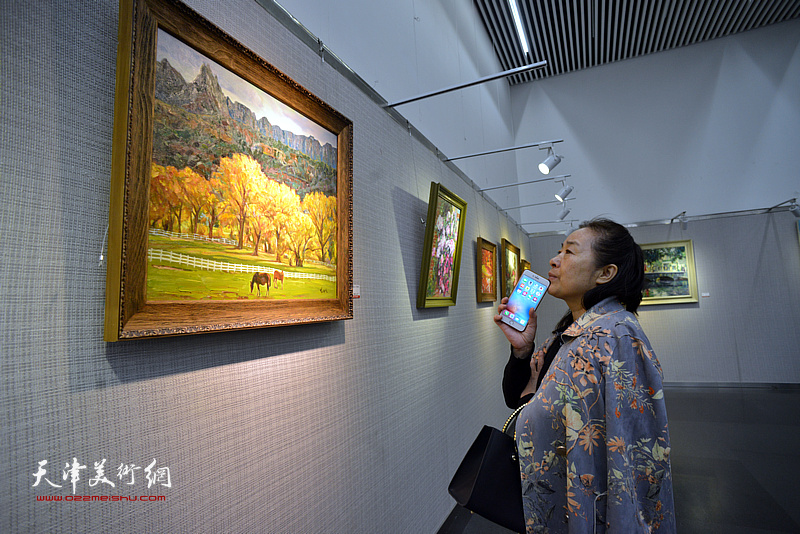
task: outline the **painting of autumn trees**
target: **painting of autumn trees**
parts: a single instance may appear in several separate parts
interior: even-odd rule
[[[149,189],[148,300],[287,298],[335,298],[337,253],[336,136],[167,34],[159,30],[153,127],[153,153]],[[267,296],[254,295],[250,281],[254,272],[279,273],[283,283],[267,285]]]
[[[252,256],[272,256],[275,262],[302,267],[307,258],[321,262],[336,263],[335,220],[336,198],[320,192],[309,192],[302,198],[288,185],[268,178],[256,160],[244,154],[234,154],[229,157],[221,157],[217,171],[208,179],[188,167],[181,169],[154,163],[152,167],[150,198],[150,220],[152,226],[171,232],[186,233],[214,238],[229,236],[238,250],[249,249]]]
[[[313,92],[179,0],[120,0],[107,242],[104,341],[113,341],[326,323],[353,318],[353,122]],[[282,52],[267,49],[268,55]]]

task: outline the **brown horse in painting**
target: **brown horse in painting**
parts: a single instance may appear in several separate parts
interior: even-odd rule
[[[269,273],[260,273],[256,272],[253,276],[250,283],[251,293],[252,295],[254,285],[256,285],[258,293],[258,296],[260,296],[261,286],[264,285],[266,286],[266,295],[269,296],[270,281],[270,277]]]
[[[275,270],[273,273],[273,283],[275,288],[276,286],[278,281],[280,280],[282,288],[283,288],[284,280],[284,272],[279,270]]]

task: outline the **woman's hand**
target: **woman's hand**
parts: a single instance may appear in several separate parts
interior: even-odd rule
[[[535,336],[537,329],[537,317],[535,310],[531,309],[529,321],[525,329],[521,332],[502,322],[501,319],[502,312],[507,309],[508,297],[501,299],[501,303],[498,307],[498,314],[494,316],[494,321],[503,332],[511,344],[512,349],[512,353],[516,358],[523,359],[532,355],[534,348]]]

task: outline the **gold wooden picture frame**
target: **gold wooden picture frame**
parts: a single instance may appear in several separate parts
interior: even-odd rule
[[[121,0],[115,100],[104,339],[110,341],[352,319],[352,122],[190,8],[176,0]]]
[[[452,306],[456,304],[459,278],[461,255],[464,239],[467,203],[462,199],[438,183],[431,183],[419,287],[417,301],[417,308],[426,308]]]
[[[497,297],[498,277],[496,245],[478,236],[477,241],[477,302],[491,302],[496,301]]]
[[[521,273],[520,268],[521,257],[520,254],[520,249],[504,238],[501,241],[501,297],[507,297],[512,293],[517,280]]]
[[[645,244],[640,245],[643,251],[645,267],[645,274],[648,284],[643,293],[642,305],[693,303],[698,302],[698,293],[692,240],[679,241]]]

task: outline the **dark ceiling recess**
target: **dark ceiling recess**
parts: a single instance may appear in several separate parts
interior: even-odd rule
[[[510,84],[517,84],[705,41],[797,18],[800,14],[800,0],[510,0],[518,2],[522,23],[530,48],[530,57],[525,57],[515,26],[509,0],[474,0],[504,71],[543,59],[548,62],[547,67],[508,77]]]

